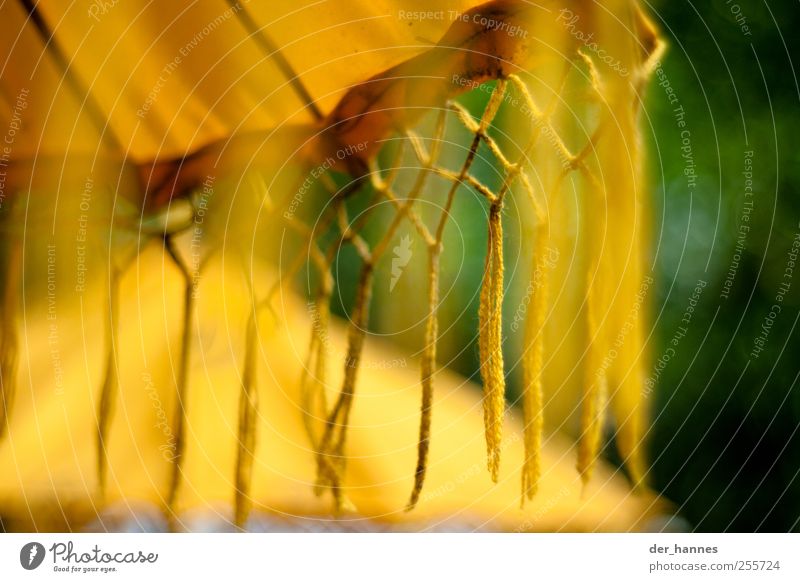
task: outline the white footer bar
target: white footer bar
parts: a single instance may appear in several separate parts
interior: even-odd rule
[[[158,580],[187,575],[200,580],[323,580],[327,582],[446,580],[476,580],[497,582],[507,580],[565,580],[592,579],[621,581],[714,580],[800,580],[800,534],[346,534],[0,534],[0,580],[94,579],[99,580]]]

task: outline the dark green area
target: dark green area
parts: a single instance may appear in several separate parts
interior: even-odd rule
[[[752,34],[745,36],[735,19],[736,3],[716,0],[710,3],[659,2],[653,11],[670,44],[662,69],[685,110],[699,180],[693,191],[686,187],[679,129],[662,87],[651,86],[647,110],[654,129],[648,139],[656,188],[656,216],[658,292],[655,309],[658,316],[653,354],[658,360],[679,327],[695,285],[701,279],[707,282],[687,331],[657,383],[650,449],[653,462],[652,484],[676,503],[681,514],[699,531],[798,531],[800,524],[800,401],[797,323],[800,303],[800,264],[790,280],[783,278],[792,241],[800,232],[798,141],[800,125],[797,77],[792,62],[798,55],[797,29],[800,13],[795,2],[737,3]],[[746,238],[736,241],[745,211],[745,152],[752,152],[753,207]],[[775,303],[781,306],[758,357],[751,355],[764,323]],[[782,282],[792,283],[782,302],[775,300]],[[731,290],[726,299],[722,295],[727,280]]]

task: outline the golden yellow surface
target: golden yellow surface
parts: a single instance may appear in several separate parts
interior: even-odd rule
[[[133,160],[178,156],[235,132],[271,129],[282,123],[308,123],[313,119],[268,54],[260,48],[236,17],[236,11],[222,0],[195,2],[117,2],[103,13],[92,8],[94,2],[63,2],[46,0],[36,3],[80,81],[88,88],[109,121],[108,130],[115,133]],[[480,2],[460,0],[447,2],[442,19],[400,19],[399,10],[411,12],[430,9],[430,3],[420,0],[398,3],[391,0],[360,2],[272,0],[240,3],[273,40],[301,78],[324,113],[330,110],[348,87],[432,47],[452,23],[446,11],[463,11]],[[18,2],[5,2],[1,10],[0,61],[3,65],[3,87],[10,101],[22,88],[30,89],[31,110],[26,117],[26,137],[15,145],[19,155],[97,151],[99,134],[83,112],[83,101],[75,96],[48,55],[42,41]]]

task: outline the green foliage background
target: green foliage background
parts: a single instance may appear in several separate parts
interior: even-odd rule
[[[670,106],[658,85],[651,88],[648,110],[654,130],[649,139],[657,197],[656,218],[663,226],[657,240],[658,289],[655,355],[666,345],[680,321],[692,288],[699,278],[708,282],[688,332],[676,355],[664,370],[657,386],[654,429],[650,442],[654,486],[674,501],[693,528],[704,531],[798,531],[800,527],[800,368],[797,322],[800,315],[800,271],[798,267],[759,357],[750,354],[776,298],[794,237],[800,233],[800,168],[797,141],[800,131],[798,79],[793,59],[797,57],[800,9],[791,1],[738,2],[751,34],[745,35],[735,20],[736,3],[714,0],[710,3],[658,2],[652,9],[671,46],[663,67],[686,112],[698,174],[698,185],[692,193],[682,186],[681,143]],[[745,151],[753,151],[754,204],[748,233],[728,299],[719,297],[733,261],[743,209]]]

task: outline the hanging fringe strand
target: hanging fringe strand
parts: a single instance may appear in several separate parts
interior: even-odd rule
[[[112,267],[109,277],[107,323],[106,322],[107,345],[106,367],[97,412],[97,466],[98,488],[101,498],[105,496],[108,465],[108,445],[107,438],[118,387],[118,341],[117,334],[119,326],[119,281],[122,274]]]
[[[256,368],[257,308],[254,304],[248,319],[246,334],[245,356],[239,404],[238,419],[238,443],[235,474],[236,484],[234,506],[234,523],[237,528],[244,529],[252,506],[252,500],[250,493],[256,438],[256,427],[258,412],[258,396],[256,384]]]
[[[488,241],[483,280],[480,296],[479,319],[479,337],[480,371],[484,386],[484,422],[487,450],[487,465],[494,483],[498,481],[502,435],[502,426],[505,407],[505,381],[502,351],[502,310],[503,288],[503,236],[500,205],[494,204],[490,207]]]
[[[543,409],[543,390],[542,381],[544,350],[544,327],[549,288],[549,267],[546,256],[548,237],[548,228],[546,214],[535,197],[526,175],[522,174],[523,181],[533,205],[536,218],[533,252],[532,272],[529,284],[533,295],[529,304],[529,310],[526,317],[523,344],[523,378],[522,397],[524,428],[524,461],[522,471],[522,505],[526,499],[531,499],[537,491],[541,470],[542,435],[544,422]]]
[[[184,280],[184,290],[182,332],[180,350],[180,357],[176,387],[176,408],[174,414],[174,424],[175,446],[166,503],[169,510],[169,517],[172,527],[176,519],[174,508],[181,481],[182,469],[185,453],[185,443],[187,400],[187,390],[188,370],[191,352],[191,322],[194,309],[194,295],[192,274],[181,258],[171,236],[165,236],[164,241],[164,247],[172,261],[179,270]]]
[[[602,328],[597,323],[597,308],[602,302],[599,298],[601,293],[600,282],[589,281],[586,296],[586,319],[588,340],[586,362],[584,369],[583,396],[580,420],[580,433],[578,449],[577,469],[581,477],[584,487],[590,482],[601,444],[604,414],[608,390],[606,371],[602,364],[603,356],[607,348]],[[590,269],[590,273],[594,272],[595,279],[599,278],[597,269]]]

